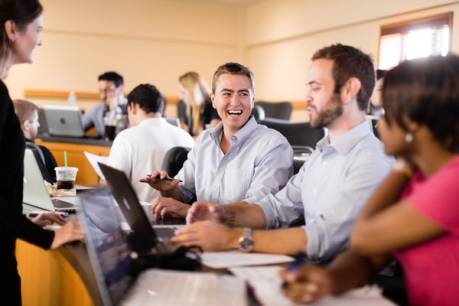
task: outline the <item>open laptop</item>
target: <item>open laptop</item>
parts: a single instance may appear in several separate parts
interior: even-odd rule
[[[102,302],[103,306],[120,305],[178,305],[198,306],[220,305],[223,300],[225,305],[247,305],[245,285],[242,281],[230,276],[206,273],[170,271],[155,269],[146,269],[138,274],[134,272],[134,258],[121,227],[121,220],[111,193],[105,188],[85,193],[79,199],[82,212],[80,216],[86,236],[86,244],[92,269],[94,273]]]
[[[154,239],[149,243],[155,243],[159,240],[167,240],[171,238],[178,227],[177,225],[168,225],[154,226],[154,230],[146,215],[144,210],[139,201],[137,195],[125,173],[122,171],[102,163],[98,163],[99,166],[106,179],[121,210],[127,222],[133,231],[139,233],[139,237],[146,237],[145,240]]]
[[[82,120],[82,115],[80,110],[78,107],[66,106],[47,106],[43,108],[43,109],[48,129],[48,133],[52,136],[77,137],[84,137],[84,130]]]
[[[24,168],[23,191],[23,212],[26,213],[34,212],[42,210],[45,211],[60,211],[72,213],[76,211],[76,199],[73,204],[70,201],[70,197],[68,202],[60,199],[51,199],[45,185],[44,180],[32,150],[26,148],[24,159]]]

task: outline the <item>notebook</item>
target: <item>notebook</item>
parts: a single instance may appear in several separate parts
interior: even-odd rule
[[[245,286],[244,282],[233,277],[208,273],[170,271],[155,269],[146,269],[138,275],[134,274],[134,257],[128,245],[126,237],[121,228],[121,219],[112,195],[108,189],[101,189],[83,194],[79,199],[82,214],[80,215],[86,236],[87,248],[92,269],[95,275],[100,295],[104,306],[117,305],[184,305],[193,306],[220,305],[222,300],[227,305],[247,305]]]

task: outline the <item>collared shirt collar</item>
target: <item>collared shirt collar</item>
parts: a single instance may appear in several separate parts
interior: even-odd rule
[[[329,136],[327,135],[323,138],[317,143],[317,148],[322,152],[327,146],[331,147],[339,153],[344,155],[348,153],[362,138],[372,133],[369,123],[365,120],[353,128],[340,137],[333,143],[329,143]]]
[[[166,118],[160,117],[155,117],[153,118],[149,118],[142,120],[139,124],[139,125],[152,124],[156,124],[167,123],[165,119]]]
[[[257,128],[258,124],[254,118],[255,117],[251,116],[244,126],[231,137],[231,145],[232,145],[243,142],[253,131]],[[211,129],[210,134],[211,137],[218,145],[220,141],[223,131],[223,124],[220,122],[218,125]]]

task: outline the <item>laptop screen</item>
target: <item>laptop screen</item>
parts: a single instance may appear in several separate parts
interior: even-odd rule
[[[95,191],[84,193],[80,198],[82,222],[85,228],[87,247],[92,267],[97,280],[99,291],[104,305],[117,305],[135,279],[131,274],[132,268],[132,262],[129,256],[130,252],[127,243],[125,235],[122,231],[120,223],[121,219],[114,200],[110,192],[106,189],[100,189]]]
[[[43,111],[44,111],[45,117],[47,124],[49,134],[55,136],[80,137],[84,137],[84,130],[82,122],[82,118],[80,109],[76,107],[46,106]]]

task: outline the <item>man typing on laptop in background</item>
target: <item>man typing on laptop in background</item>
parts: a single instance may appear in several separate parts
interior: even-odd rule
[[[124,80],[122,76],[116,72],[112,71],[109,71],[102,74],[98,77],[98,84],[101,101],[99,104],[84,114],[82,118],[84,130],[87,130],[92,127],[96,128],[97,136],[102,138],[105,134],[105,121],[110,119],[110,121],[115,120],[117,115],[121,116],[126,114],[127,108],[127,101],[124,95]]]

